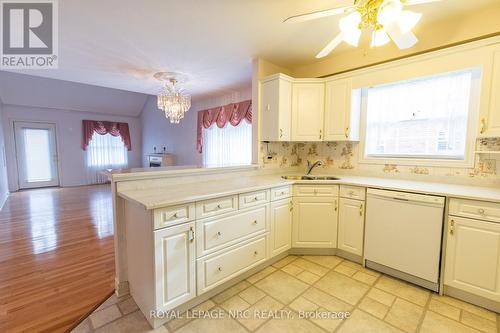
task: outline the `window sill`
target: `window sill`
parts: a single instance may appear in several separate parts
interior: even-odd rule
[[[463,168],[470,168],[474,167],[474,157],[470,157],[464,160],[437,159],[430,159],[408,158],[392,158],[374,157],[370,157],[360,156],[358,163],[362,164],[380,164],[378,165],[389,164],[411,166],[436,167]]]

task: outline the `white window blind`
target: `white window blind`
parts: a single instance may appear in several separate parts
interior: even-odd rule
[[[366,122],[365,157],[440,159],[465,160],[468,122],[474,70],[466,70],[385,85],[366,88]]]
[[[108,179],[99,172],[105,169],[125,168],[128,164],[128,153],[127,148],[124,144],[120,136],[115,137],[110,134],[101,135],[94,133],[90,142],[87,148],[87,162],[88,180],[90,184],[103,183]]]
[[[215,123],[208,129],[204,128],[202,133],[203,147],[203,162],[205,166],[213,167],[235,165],[247,165],[251,164],[252,152],[252,126],[243,120],[238,126],[232,126],[228,122],[224,128],[219,128]]]

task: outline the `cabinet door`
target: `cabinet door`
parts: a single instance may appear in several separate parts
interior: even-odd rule
[[[500,224],[456,217],[450,217],[448,223],[444,284],[452,287],[499,302],[500,296]]]
[[[293,247],[304,248],[336,248],[337,242],[338,199],[331,197],[297,197],[293,199],[293,215],[292,238],[292,243]]]
[[[271,203],[271,225],[270,244],[271,256],[277,255],[291,248],[292,213],[291,211],[292,207],[291,199],[285,199],[277,201]]]
[[[155,231],[155,265],[156,291],[156,305],[158,310],[169,310],[195,297],[196,293],[195,249],[194,234],[195,224],[192,222]]]
[[[291,82],[284,79],[278,78],[262,82],[261,87],[261,111],[260,115],[261,133],[261,139],[265,141],[290,141],[291,105],[291,92],[292,94]]]
[[[492,85],[490,91],[490,103],[489,108],[487,114],[482,114],[480,120],[480,135],[484,137],[500,137],[500,49],[494,52],[493,60]]]
[[[323,137],[324,96],[324,83],[293,83],[292,88],[292,141],[322,141]]]
[[[339,207],[339,216],[338,239],[338,248],[347,252],[361,256],[363,252],[364,226],[364,202],[362,201],[344,198],[341,197]]]
[[[351,78],[332,81],[326,83],[325,94],[325,108],[324,137],[325,141],[343,141],[350,140],[355,141],[359,140],[360,113],[361,109],[361,93],[360,89],[352,90]]]

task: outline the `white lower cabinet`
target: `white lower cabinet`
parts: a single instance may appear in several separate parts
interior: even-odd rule
[[[337,242],[338,199],[337,197],[295,197],[293,200],[293,216],[292,239],[292,246],[299,248],[336,248]]]
[[[448,221],[448,229],[445,266],[444,284],[497,302],[500,302],[500,224],[496,223],[451,216]]]
[[[195,268],[196,260],[196,251],[194,239],[194,232],[195,224],[192,222],[166,228],[154,232],[155,260],[156,300],[156,309],[166,311],[188,301],[196,296],[196,272]]]
[[[283,199],[271,203],[271,222],[270,245],[271,256],[277,255],[291,248],[292,213],[291,209],[292,205],[291,199]]]
[[[364,228],[364,202],[357,200],[344,198],[340,198],[339,202],[339,214],[338,237],[338,248],[344,251],[361,256],[363,252]]]

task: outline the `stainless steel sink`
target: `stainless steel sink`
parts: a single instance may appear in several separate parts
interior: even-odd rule
[[[292,175],[288,176],[282,176],[283,179],[292,180],[339,180],[339,178],[338,177],[330,176],[324,176],[306,175]]]

